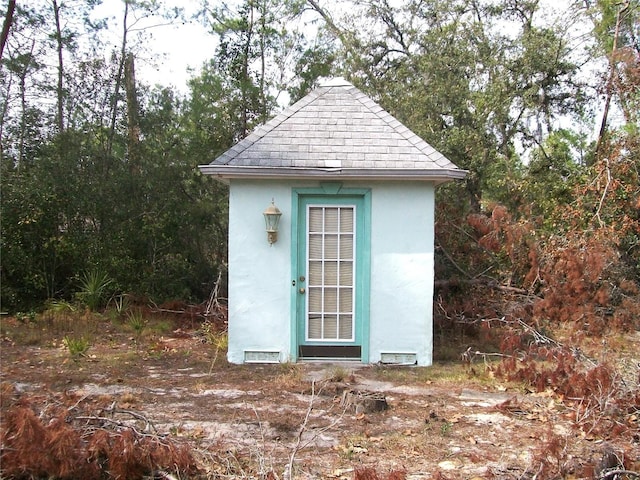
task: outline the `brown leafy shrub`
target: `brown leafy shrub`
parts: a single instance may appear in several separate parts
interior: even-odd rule
[[[14,478],[47,477],[70,478],[99,478],[98,470],[94,464],[87,463],[82,455],[83,443],[78,433],[65,423],[64,418],[54,418],[45,426],[42,421],[28,405],[17,405],[7,411],[4,415],[3,429],[1,438],[4,446],[1,457],[3,475]]]
[[[542,298],[534,304],[534,314],[536,318],[558,323],[572,322],[587,333],[599,335],[611,329],[627,330],[636,326],[637,317],[640,312],[640,301],[627,293],[637,290],[634,282],[629,279],[630,273],[622,262],[616,248],[606,236],[606,231],[589,236],[583,235],[552,240],[546,246],[541,269],[541,275],[543,286],[541,290]]]
[[[525,382],[538,392],[552,390],[572,412],[571,416],[577,428],[581,429],[585,435],[597,435],[602,438],[609,439],[625,435],[632,437],[636,428],[633,423],[635,416],[640,410],[640,395],[636,389],[626,384],[614,366],[606,363],[596,364],[583,358],[579,352],[558,345],[551,347],[543,345],[532,346],[525,352],[508,356],[495,369],[495,375],[514,381]]]
[[[576,331],[592,335],[600,335],[613,330],[624,331],[640,327],[640,292],[633,267],[621,252],[618,236],[608,227],[568,231],[561,235],[544,236],[539,233],[535,222],[522,218],[514,220],[505,207],[496,204],[491,211],[491,215],[473,214],[467,216],[467,221],[472,230],[466,238],[474,238],[477,244],[465,247],[463,264],[475,271],[466,271],[445,248],[441,246],[447,257],[466,278],[436,282],[436,291],[439,296],[436,327],[441,329],[445,326],[456,328],[456,323],[486,325],[491,319],[520,320],[532,325],[565,326],[570,323]],[[443,238],[451,239],[450,233]],[[503,334],[509,335],[508,328]]]
[[[105,426],[93,426],[84,419],[80,426],[73,427],[74,418],[68,410],[60,409],[49,420],[43,411],[38,416],[33,408],[24,401],[7,409],[3,414],[3,425],[0,437],[3,447],[0,458],[4,478],[24,478],[97,479],[114,478],[141,479],[159,470],[172,471],[181,474],[193,474],[197,472],[196,464],[188,448],[156,435],[144,434],[122,424],[108,430]]]
[[[406,471],[402,470],[393,470],[389,472],[385,475],[380,475],[376,469],[372,467],[364,467],[358,468],[354,471],[354,480],[406,480]]]
[[[515,285],[528,289],[533,287],[538,277],[538,247],[535,237],[535,225],[526,219],[515,220],[504,205],[496,205],[492,207],[490,217],[483,214],[471,214],[467,216],[467,222],[474,230],[478,245],[494,255],[492,262],[492,273],[499,275],[501,283],[509,285]]]

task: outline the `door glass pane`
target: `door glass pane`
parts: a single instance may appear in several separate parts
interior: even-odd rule
[[[308,335],[309,339],[322,339],[322,316],[312,316],[310,315],[308,319]]]
[[[320,234],[309,234],[309,247],[308,245],[309,252],[309,259],[322,259],[323,255],[322,256],[323,236]]]
[[[353,259],[353,234],[348,234],[346,235],[340,235],[340,259]]]
[[[353,303],[352,288],[341,288],[339,294],[339,312],[344,313],[348,313],[352,312],[353,308]]]
[[[354,211],[351,207],[351,209],[341,209],[340,216],[340,231],[344,233],[353,233],[354,229],[353,225],[354,215],[353,217]]]
[[[348,340],[352,338],[353,332],[353,319],[352,315],[340,315],[339,332],[339,339]]]
[[[308,308],[309,312],[322,312],[322,288],[309,287],[307,291],[308,299]]]
[[[326,261],[324,265],[324,285],[337,286],[338,284],[338,262],[334,261]]]
[[[325,239],[324,258],[325,260],[338,259],[338,235],[325,235]]]
[[[330,232],[334,233],[339,231],[338,225],[339,223],[339,208],[330,208],[326,207],[325,210],[325,219],[324,232]]]
[[[326,315],[324,321],[324,339],[338,339],[337,319],[337,315]]]
[[[341,261],[339,267],[340,285],[345,286],[351,286],[353,283],[353,262],[349,261],[350,262]]]
[[[329,288],[325,287],[324,292],[324,311],[332,313],[337,312],[337,300],[338,288]]]
[[[309,261],[308,278],[308,285],[323,285],[322,278],[322,273],[323,261]]]
[[[308,224],[308,228],[309,232],[323,232],[323,209],[319,208],[310,208],[308,216],[309,217]]]

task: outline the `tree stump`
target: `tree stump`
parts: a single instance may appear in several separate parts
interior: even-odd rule
[[[342,395],[341,406],[346,410],[353,410],[356,414],[380,412],[388,409],[388,404],[384,395],[384,394],[377,392],[370,392],[354,390],[345,390]]]

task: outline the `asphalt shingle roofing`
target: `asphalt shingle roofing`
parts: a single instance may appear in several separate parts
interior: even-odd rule
[[[229,178],[249,176],[253,177],[304,176],[373,178],[378,177],[427,177],[436,181],[465,177],[466,172],[460,169],[350,83],[342,79],[334,79],[315,90],[254,131],[211,163],[200,167],[203,172]]]

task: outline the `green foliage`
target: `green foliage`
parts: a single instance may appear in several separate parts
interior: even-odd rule
[[[341,382],[348,381],[349,377],[351,376],[351,372],[347,369],[341,366],[336,366],[331,368],[327,375],[326,379],[332,382]]]
[[[70,314],[76,311],[76,307],[69,302],[62,300],[55,300],[47,303],[48,310],[55,314],[62,315]]]
[[[190,122],[197,119],[194,113],[181,111],[182,103],[167,90],[152,95],[142,127],[146,136],[140,175],[131,175],[128,165],[116,150],[113,157],[106,157],[96,137],[70,129],[41,146],[38,162],[34,165],[10,166],[6,157],[2,164],[2,188],[3,234],[0,238],[2,250],[2,305],[10,310],[31,308],[49,298],[73,298],[76,289],[80,287],[79,298],[88,300],[91,308],[99,308],[108,297],[96,301],[96,291],[87,284],[78,286],[73,280],[81,272],[91,271],[97,264],[113,281],[109,289],[129,292],[161,301],[174,298],[199,299],[206,297],[209,287],[226,255],[226,188],[199,174],[194,165],[213,151],[219,151],[231,142],[218,136],[199,140],[203,131],[216,131],[216,126],[224,123],[223,115],[206,121],[219,122],[201,130]]]
[[[127,313],[127,325],[133,330],[137,337],[140,337],[147,324],[147,323],[141,310],[135,309]]]
[[[322,77],[330,77],[336,61],[336,55],[334,47],[323,38],[324,42],[309,48],[305,50],[295,65],[295,69],[296,77],[292,86],[288,88],[289,97],[291,97],[292,103],[300,99],[310,92],[313,88],[317,87],[317,80]]]
[[[76,295],[79,301],[88,307],[91,311],[95,311],[102,307],[108,299],[110,292],[109,290],[114,282],[105,272],[95,269],[84,273],[80,280],[80,288]]]
[[[203,301],[227,256],[227,187],[199,173],[196,165],[210,161],[275,113],[279,96],[286,91],[294,102],[315,86],[319,78],[341,72],[459,166],[470,170],[466,181],[442,185],[438,190],[436,270],[439,278],[486,279],[516,287],[532,288],[542,241],[578,230],[611,238],[627,272],[640,272],[638,209],[637,45],[633,41],[639,11],[637,1],[621,4],[604,0],[571,12],[574,18],[592,26],[588,61],[605,59],[616,74],[611,88],[624,124],[610,133],[598,157],[580,131],[592,131],[589,92],[605,90],[586,88],[580,68],[584,50],[577,50],[564,16],[546,17],[538,2],[442,1],[405,0],[392,7],[384,0],[352,3],[349,9],[321,9],[317,2],[263,0],[238,2],[231,7],[203,3],[203,20],[218,40],[211,60],[190,80],[188,93],[136,84],[138,94],[123,91],[122,61],[117,52],[107,59],[93,53],[106,49],[91,37],[105,22],[86,27],[81,21],[95,4],[60,9],[67,29],[53,32],[50,7],[19,7],[2,61],[0,80],[4,109],[0,121],[0,169],[2,218],[0,288],[3,311],[31,311],[49,299],[80,300],[92,310],[102,308],[114,292],[127,292],[137,298],[160,302],[172,299]],[[60,47],[66,56],[61,87],[52,61]],[[127,295],[110,300],[118,316],[128,311]],[[317,36],[302,31],[309,14],[318,27]],[[558,119],[572,119],[575,131],[558,129]],[[615,53],[611,33],[618,22],[621,28]],[[90,39],[90,49],[73,42],[81,34]],[[47,318],[65,316],[50,304]],[[140,119],[132,126],[130,112]],[[147,4],[133,2],[134,10]],[[608,75],[588,75],[596,80]]]
[[[510,199],[505,199],[513,210],[519,210],[524,215],[535,218],[539,217],[544,228],[549,231],[557,231],[561,226],[561,219],[556,215],[576,200],[577,188],[586,178],[587,170],[587,147],[583,138],[570,131],[564,130],[559,130],[550,134],[541,145],[531,152],[531,158],[524,171],[523,177],[518,184]],[[576,157],[583,160],[576,163]]]
[[[117,295],[114,295],[111,300],[111,304],[114,308],[118,316],[124,315],[128,310],[130,306],[131,302],[131,297],[126,294],[121,294]]]
[[[541,142],[554,127],[554,116],[581,109],[584,101],[583,88],[574,78],[579,66],[573,59],[565,29],[550,25],[538,28],[533,20],[540,15],[540,7],[533,1],[516,6],[464,0],[428,2],[406,1],[398,8],[390,8],[387,2],[375,0],[353,13],[341,38],[350,78],[359,86],[379,100],[383,106],[459,166],[470,171],[466,181],[466,196],[473,211],[479,212],[484,198],[495,200],[510,195],[503,187],[513,188],[518,181],[522,149]],[[362,28],[363,23],[371,24],[371,28]]]
[[[90,346],[88,341],[83,337],[78,338],[70,336],[65,336],[63,339],[63,344],[67,349],[71,357],[74,361],[85,355]]]
[[[35,311],[32,311],[28,312],[17,312],[16,315],[16,319],[21,323],[25,324],[34,323],[36,319],[36,313]]]
[[[203,337],[205,342],[213,346],[214,348],[214,353],[208,374],[211,374],[221,353],[227,352],[228,346],[228,335],[226,330],[222,330],[216,326],[212,321],[206,320],[200,327],[199,332]]]

